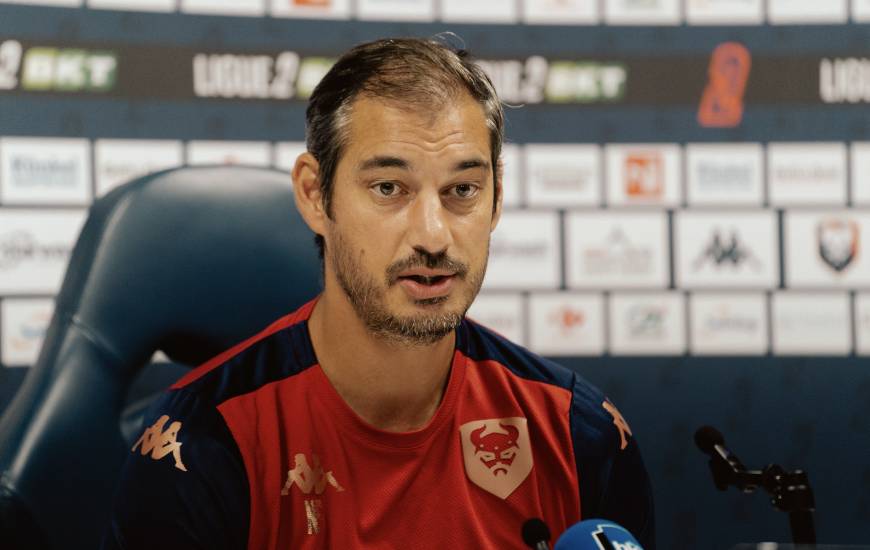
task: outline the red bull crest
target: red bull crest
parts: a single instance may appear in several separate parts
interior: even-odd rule
[[[475,484],[500,498],[505,499],[527,478],[533,466],[533,457],[528,434],[527,419],[520,417],[478,420],[463,424],[460,429],[464,463],[467,476]]]

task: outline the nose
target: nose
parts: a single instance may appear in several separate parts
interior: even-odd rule
[[[445,252],[452,243],[452,239],[449,222],[449,213],[445,208],[437,191],[418,194],[411,206],[408,236],[411,247],[415,249],[422,249],[432,254]]]

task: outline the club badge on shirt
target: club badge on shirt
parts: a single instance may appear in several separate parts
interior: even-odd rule
[[[485,419],[468,422],[460,426],[460,434],[466,473],[470,480],[483,489],[503,499],[511,495],[529,475],[533,466],[533,457],[528,432],[527,419],[522,417],[509,417],[505,418]]]

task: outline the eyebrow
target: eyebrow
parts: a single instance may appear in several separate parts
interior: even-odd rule
[[[380,168],[399,168],[405,170],[410,170],[410,164],[402,158],[389,156],[375,156],[363,162],[360,166],[360,170],[368,170]],[[490,163],[484,160],[477,158],[472,158],[457,162],[452,169],[456,172],[477,168],[489,169]]]

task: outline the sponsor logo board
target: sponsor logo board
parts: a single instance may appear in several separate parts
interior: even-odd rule
[[[288,172],[292,171],[298,156],[307,151],[306,142],[283,142],[275,144],[274,149],[275,167],[280,170],[283,170]]]
[[[779,255],[778,234],[776,214],[771,211],[737,212],[714,212],[680,211],[675,214],[674,219],[676,286],[687,288],[772,288],[779,284]]]
[[[243,16],[261,16],[265,15],[265,0],[180,0],[180,8],[182,12],[204,14],[222,15]]]
[[[86,205],[91,199],[90,145],[86,139],[58,138],[2,138],[0,143],[0,199],[4,204],[13,205],[31,204]]]
[[[870,204],[870,142],[855,142],[851,144],[851,153],[850,157],[851,165],[851,196],[853,204],[858,205],[866,205]]]
[[[822,293],[776,292],[772,298],[773,334],[773,354],[778,355],[843,355],[851,352],[852,336],[849,295],[844,292],[837,293],[831,292]]]
[[[357,15],[360,20],[380,20],[384,21],[397,20],[422,21],[431,21],[435,19],[435,9],[433,0],[357,0]]]
[[[274,99],[283,100],[297,97],[306,98],[332,65],[332,59],[312,57],[302,59],[299,54],[293,51],[284,51],[272,54],[195,53],[192,60],[194,94],[200,98],[247,99]]]
[[[5,298],[0,305],[0,334],[2,338],[2,365],[7,366],[32,366],[36,361],[54,310],[54,300],[50,298]]]
[[[604,333],[604,297],[600,294],[567,292],[557,293],[533,293],[529,298],[529,340],[529,346],[533,351],[542,355],[553,356],[599,355],[605,352]]]
[[[771,143],[768,147],[768,167],[769,199],[771,204],[777,206],[802,205],[845,205],[847,192],[846,177],[846,145],[842,143]]]
[[[677,25],[681,23],[681,2],[677,0],[611,0],[604,3],[604,19],[607,24],[616,25]]]
[[[870,58],[864,57],[823,57],[819,62],[819,94],[822,101],[827,104],[854,104],[870,102]]]
[[[217,164],[230,165],[270,166],[271,147],[269,143],[263,142],[229,141],[190,141],[187,147],[187,165]]]
[[[159,140],[126,140],[104,139],[95,141],[95,171],[97,196],[101,196],[118,186],[150,173],[182,165],[183,161],[183,147],[181,141]]]
[[[522,5],[523,9],[522,16],[524,22],[530,24],[554,24],[558,25],[573,24],[597,24],[600,19],[598,0],[526,0]]]
[[[503,336],[513,342],[524,346],[525,320],[523,309],[523,297],[519,294],[508,294],[483,292],[477,296],[467,313],[468,317]]]
[[[350,0],[270,0],[271,16],[281,17],[335,19],[346,19],[350,17]]]
[[[769,344],[766,295],[762,294],[722,293],[694,293],[689,297],[690,317],[690,349],[693,355],[759,355],[767,353]]]
[[[662,292],[660,293],[613,293],[610,298],[609,331],[611,353],[615,355],[679,355],[684,353],[686,348],[684,296],[678,292]]]
[[[9,209],[0,211],[0,293],[9,295],[32,294],[53,294],[58,291],[73,246],[85,219],[85,212],[66,210],[60,211]]]
[[[157,12],[168,12],[175,11],[176,7],[176,0],[88,0],[88,7],[93,8],[99,8],[117,10],[127,10]]]
[[[854,300],[854,311],[855,333],[856,338],[855,345],[855,352],[860,355],[870,355],[870,293],[856,293]]]
[[[36,5],[55,6],[74,7],[81,6],[84,0],[3,0],[3,3],[12,4],[25,4]]]
[[[501,158],[503,171],[502,180],[503,207],[512,207],[521,205],[523,199],[525,184],[525,180],[523,176],[521,160],[522,158],[522,150],[520,146],[516,144],[505,144],[502,148]]]
[[[822,2],[815,0],[768,0],[768,21],[773,24],[820,23],[845,23],[848,19],[848,0],[829,0]]]
[[[567,285],[571,288],[585,289],[594,288],[659,288],[667,286],[669,281],[668,231],[666,214],[661,212],[569,212],[566,217],[566,249]]]
[[[679,145],[670,144],[616,144],[605,146],[606,171],[607,175],[607,202],[612,205],[674,206],[681,200],[681,162]]]
[[[763,176],[763,150],[761,144],[726,144],[687,144],[686,149],[687,183],[687,203],[692,206],[707,205],[711,206],[740,205],[761,206],[764,199]]]
[[[488,266],[484,285],[485,289],[555,289],[561,285],[560,261],[561,247],[559,232],[559,218],[557,212],[511,211],[504,211],[491,240]]]
[[[34,45],[26,47],[16,40],[6,40],[0,44],[0,90],[11,90],[16,88],[30,92],[70,92],[101,93],[110,92],[115,88],[118,69],[118,54],[112,50],[102,49],[70,48],[60,48],[52,46]]]
[[[596,145],[535,145],[526,145],[526,177],[529,205],[563,207],[580,206],[597,206],[601,200],[601,159],[600,148]]]
[[[689,24],[696,25],[726,25],[739,24],[746,25],[764,23],[764,5],[762,0],[686,0],[686,19]]]
[[[817,211],[786,211],[784,218],[786,284],[790,287],[870,287],[870,260],[866,257],[870,252],[870,212],[849,210]]]
[[[517,21],[518,15],[516,9],[517,3],[500,0],[441,0],[441,20],[452,22],[512,23]]]
[[[852,0],[852,17],[854,22],[866,22],[870,21],[870,0]]]

